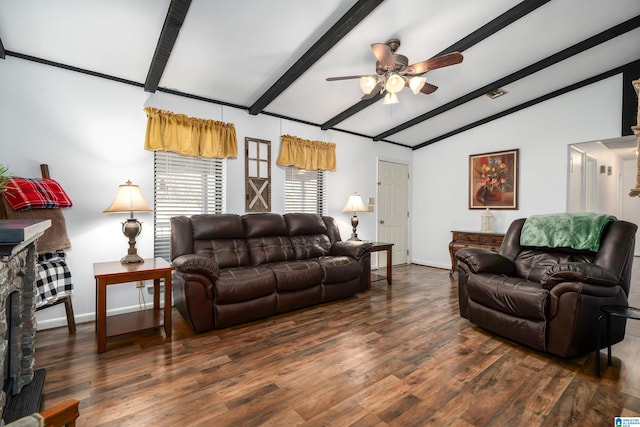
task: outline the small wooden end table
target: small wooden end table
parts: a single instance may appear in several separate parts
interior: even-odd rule
[[[372,246],[371,252],[386,251],[387,258],[386,269],[386,278],[388,285],[392,285],[392,251],[393,243],[377,242],[370,242]],[[371,286],[371,272],[369,275],[369,290]]]
[[[144,259],[144,263],[135,263],[123,264],[118,261],[112,262],[94,263],[94,276],[96,280],[96,311],[97,353],[105,352],[107,338],[137,332],[164,327],[166,338],[171,337],[172,327],[171,306],[172,298],[171,276],[173,268],[168,262],[161,258]],[[153,308],[119,315],[106,316],[107,285],[150,280],[154,280]],[[161,316],[160,303],[160,279],[164,279],[164,291],[165,295],[164,308],[164,316]]]

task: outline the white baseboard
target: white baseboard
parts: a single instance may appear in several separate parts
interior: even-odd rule
[[[412,262],[414,264],[422,265],[424,266],[438,268],[449,270],[451,269],[451,265],[450,264],[446,264],[434,262],[419,260],[413,259]]]
[[[37,330],[43,330],[67,326],[66,316],[51,319],[41,320],[37,321]],[[138,311],[141,308],[137,305],[108,310],[107,315],[116,315]],[[74,315],[76,323],[77,324],[92,322],[96,320],[95,312],[92,312],[78,315]],[[147,302],[146,307],[149,308],[153,306],[153,301]],[[165,306],[161,302],[161,307]]]

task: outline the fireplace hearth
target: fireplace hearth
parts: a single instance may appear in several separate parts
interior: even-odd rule
[[[37,238],[51,225],[51,221],[0,220],[0,365],[3,369],[3,387],[0,393],[0,406],[3,411],[1,425],[40,410],[42,388],[44,381],[44,370],[34,372],[35,360],[34,353],[36,328],[35,309],[36,288],[35,290],[37,256],[36,247]]]

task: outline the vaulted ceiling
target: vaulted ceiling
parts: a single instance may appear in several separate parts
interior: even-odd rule
[[[616,74],[640,67],[640,0],[490,0],[319,0],[172,0],[3,0],[0,4],[0,57],[34,61],[131,84],[147,92],[165,92],[244,109],[250,114],[267,114],[417,149],[473,127]],[[438,87],[434,93],[414,95],[407,87],[399,95],[399,104],[384,105],[381,94],[363,101],[358,79],[327,81],[328,76],[376,75],[376,59],[370,45],[396,38],[402,41],[397,53],[407,56],[410,64],[459,50],[465,58],[462,63],[426,72],[427,82]],[[492,99],[484,94],[501,88],[508,94]]]

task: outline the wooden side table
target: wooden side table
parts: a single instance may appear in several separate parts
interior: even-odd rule
[[[387,259],[386,270],[386,277],[388,285],[392,285],[392,251],[393,243],[377,242],[370,242],[372,245],[371,252],[386,251]],[[369,290],[371,286],[371,274],[369,274]]]
[[[119,261],[99,263],[94,263],[94,276],[96,280],[96,309],[97,353],[105,352],[107,338],[157,328],[164,326],[166,337],[171,337],[172,326],[171,307],[172,297],[171,276],[173,268],[168,262],[161,258],[151,258],[142,263],[135,263],[123,264]],[[106,317],[107,286],[117,284],[141,281],[154,280],[153,308],[151,309]],[[164,309],[164,317],[160,308],[160,279],[164,279],[165,294]]]

